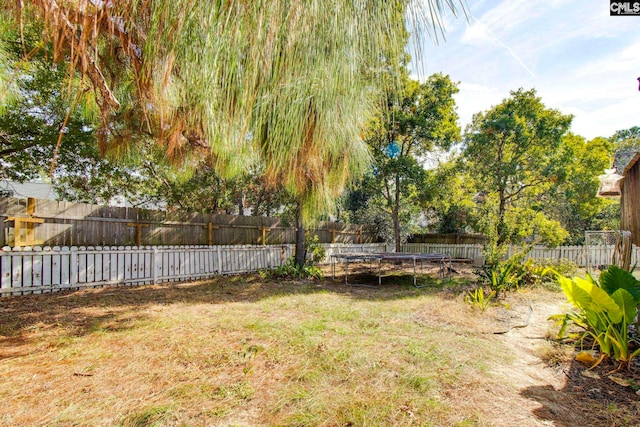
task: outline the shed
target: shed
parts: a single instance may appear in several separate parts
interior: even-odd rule
[[[621,230],[631,231],[632,237],[631,237],[633,244],[640,246],[640,151],[636,153],[625,167],[622,174],[624,177],[621,182],[621,189],[620,208],[621,212],[620,225]]]

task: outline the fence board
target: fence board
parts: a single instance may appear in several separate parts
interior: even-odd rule
[[[41,252],[41,247],[35,247],[34,250],[33,262],[32,279],[32,283],[33,287],[37,289],[34,293],[42,293],[42,262],[43,258]]]
[[[49,292],[51,288],[52,282],[52,256],[50,253],[51,248],[46,247],[43,248],[42,263],[42,284],[43,292]]]
[[[22,256],[22,282],[21,287],[26,288],[31,288],[33,285],[33,256],[27,254],[33,250],[29,247],[27,247],[23,250],[28,253]]]
[[[23,279],[22,278],[22,260],[20,256],[16,254],[11,256],[12,262],[11,260],[12,268],[12,288],[17,291],[12,294],[14,295],[21,295],[20,288],[22,288]]]

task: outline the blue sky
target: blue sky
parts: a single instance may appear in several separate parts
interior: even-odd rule
[[[459,83],[460,93],[455,96],[463,130],[475,113],[487,110],[509,96],[510,90],[535,88],[547,107],[555,108],[566,114],[574,114],[571,131],[590,139],[599,136],[609,137],[617,130],[640,126],[640,93],[637,79],[640,75],[640,16],[610,16],[608,0],[468,0],[468,20],[463,16],[456,18],[451,13],[444,17],[445,39],[435,45],[429,39],[422,42],[421,62],[413,65],[415,78],[421,79],[436,72],[443,72]]]

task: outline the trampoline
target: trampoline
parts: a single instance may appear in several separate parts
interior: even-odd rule
[[[344,253],[332,255],[332,279],[335,280],[336,262],[340,261],[344,264],[345,280],[345,285],[356,286],[365,286],[367,285],[352,284],[348,283],[349,263],[358,262],[368,262],[371,269],[374,263],[377,264],[378,274],[378,284],[381,285],[382,281],[382,270],[381,268],[382,262],[411,262],[413,265],[413,285],[418,288],[424,287],[427,285],[418,286],[417,281],[417,267],[419,262],[421,272],[422,271],[424,262],[434,263],[439,264],[440,268],[441,277],[445,278],[445,274],[448,270],[450,276],[451,268],[451,257],[446,254],[401,253],[394,252],[392,253]]]

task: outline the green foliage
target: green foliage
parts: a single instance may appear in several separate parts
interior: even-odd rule
[[[604,169],[610,167],[612,152],[612,143],[603,138],[596,138],[587,142],[583,137],[569,133],[562,138],[562,149],[566,152],[564,170],[564,179],[558,182],[547,201],[545,208],[545,212],[557,219],[570,234],[567,244],[582,244],[584,240],[584,231],[589,230],[616,229],[619,222],[619,203],[611,200],[596,197],[597,190],[599,185],[598,175],[602,174]]]
[[[474,198],[475,189],[470,187],[471,180],[465,179],[464,170],[456,157],[447,162],[439,162],[436,168],[427,171],[427,177],[425,181],[424,200],[429,202],[425,212],[433,223],[436,233],[463,233],[474,229],[477,222]]]
[[[474,307],[478,307],[481,311],[485,311],[490,305],[493,299],[496,295],[496,291],[493,290],[486,294],[483,287],[479,287],[474,290],[469,292],[465,297],[465,301],[466,301]]]
[[[310,235],[305,240],[305,250],[307,257],[307,264],[314,266],[320,262],[325,260],[326,254],[324,248],[321,244],[318,235]]]
[[[563,136],[570,126],[572,117],[546,107],[534,90],[519,90],[513,92],[502,103],[483,113],[476,114],[464,137],[464,159],[469,179],[475,183],[477,194],[476,199],[481,219],[478,224],[481,232],[495,239],[498,246],[508,243],[515,243],[527,240],[544,241],[554,237],[562,237],[560,224],[548,216],[544,210],[546,198],[554,187],[565,178],[564,169],[567,155],[561,144]],[[558,244],[559,238],[548,242]]]
[[[519,267],[521,260],[516,255],[508,260],[504,261],[500,261],[494,264],[487,264],[480,273],[481,280],[486,283],[491,291],[495,292],[495,297],[499,298],[501,293],[516,290],[521,286],[523,274]]]
[[[307,236],[305,240],[304,252],[306,255],[305,263],[301,266],[297,264],[294,257],[289,258],[283,265],[273,270],[265,270],[260,273],[264,279],[298,279],[302,278],[321,279],[323,278],[322,270],[316,265],[325,259],[325,251],[321,244],[317,235]]]
[[[640,126],[635,126],[628,129],[620,130],[614,133],[609,140],[610,140],[614,147],[614,165],[621,173],[637,152],[640,151]]]
[[[568,324],[572,323],[584,329],[583,338],[590,336],[598,346],[602,355],[600,361],[605,357],[610,357],[617,361],[628,363],[640,353],[640,349],[633,350],[630,344],[628,327],[635,319],[638,312],[638,305],[639,301],[632,293],[639,295],[640,284],[630,273],[618,268],[611,268],[602,273],[605,277],[599,283],[589,275],[585,278],[576,277],[572,279],[562,276],[558,276],[558,280],[569,301],[578,311],[561,315],[553,316],[563,324],[558,335],[564,336]]]
[[[75,71],[82,72],[92,91],[82,84],[73,93],[92,95],[102,114],[97,133],[104,144],[138,144],[130,135],[144,132],[164,149],[169,159],[213,156],[218,175],[233,179],[256,161],[264,165],[267,183],[278,183],[302,204],[302,216],[307,220],[330,211],[338,194],[352,178],[360,176],[368,169],[370,156],[361,136],[369,120],[375,115],[384,86],[397,81],[379,76],[390,61],[403,56],[408,36],[404,17],[412,20],[421,31],[439,27],[445,8],[455,13],[459,2],[432,0],[426,2],[378,1],[366,5],[342,0],[329,0],[312,3],[260,1],[242,3],[177,0],[169,2],[58,2],[54,8],[47,2],[25,2],[19,7],[2,8],[0,14],[10,20],[14,30],[33,23],[43,26],[39,39],[43,44],[54,40],[54,57],[71,77]],[[87,32],[86,22],[94,23]]]
[[[317,266],[306,264],[301,267],[295,263],[295,258],[291,257],[283,265],[271,270],[262,270],[259,274],[263,280],[294,279],[322,279],[323,275],[322,270]]]
[[[553,268],[547,265],[537,263],[534,259],[528,259],[514,268],[519,271],[520,286],[541,286],[547,283],[550,283],[554,281],[554,277],[556,273]]]
[[[640,305],[640,282],[629,272],[619,267],[613,265],[608,267],[608,269],[602,272],[599,278],[601,288],[611,295],[619,289],[624,289],[632,295],[636,303]]]
[[[459,139],[460,130],[457,124],[457,116],[453,95],[459,90],[447,75],[435,74],[422,83],[409,79],[404,66],[398,66],[396,78],[404,85],[398,90],[391,86],[387,95],[387,105],[382,110],[382,114],[373,121],[365,137],[367,143],[373,156],[373,170],[362,182],[359,190],[366,194],[366,204],[360,206],[360,210],[373,209],[388,217],[388,223],[397,249],[405,236],[418,230],[412,227],[413,220],[426,205],[431,196],[425,191],[427,174],[422,163],[424,158],[437,148],[446,148]]]

